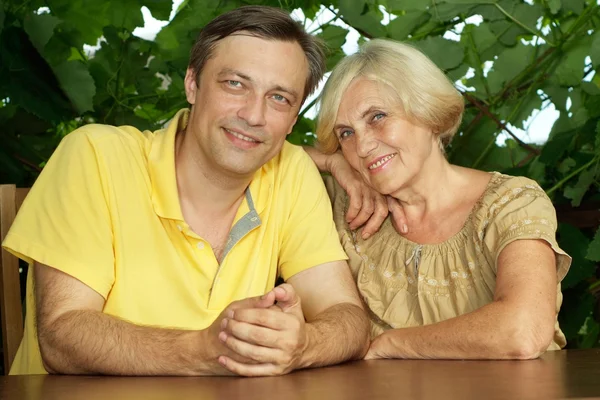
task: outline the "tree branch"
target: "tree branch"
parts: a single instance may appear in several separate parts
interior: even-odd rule
[[[584,81],[587,78],[590,73],[595,71],[595,69],[593,65],[589,65],[589,68],[586,70],[584,70]]]
[[[518,163],[517,162],[517,167],[521,167],[527,164],[530,160],[536,156],[537,155],[533,153],[529,153],[525,158]]]
[[[551,196],[551,194],[562,186],[568,181],[572,178],[580,173],[585,170],[596,162],[599,162],[598,157],[595,157],[590,161],[576,170],[571,173],[560,181],[550,189],[546,191],[547,195]]]
[[[38,173],[42,171],[42,168],[35,164],[19,156],[20,155],[13,154],[13,157],[17,160],[21,162],[23,164],[33,169],[38,172]]]
[[[530,71],[536,68],[551,54],[555,51],[555,48],[550,48],[541,55],[529,66],[516,77],[511,80],[504,88],[500,94],[496,96],[496,98],[490,103],[494,104],[496,99],[505,98],[508,96],[508,92],[512,89],[514,84],[520,80],[523,76],[527,76],[531,73]]]
[[[321,24],[320,25],[309,32],[307,32],[311,35],[314,35],[318,30],[323,29],[323,27],[329,24],[334,21],[336,21],[334,20],[340,17],[336,14],[333,18]]]
[[[552,47],[556,47],[556,44],[553,43],[545,37],[542,33],[531,28],[530,28],[518,20],[505,10],[504,9],[500,4],[496,3],[495,4],[496,8],[500,11],[508,18],[516,24],[522,28],[535,36],[538,36],[542,38]]]
[[[473,38],[473,33],[471,29],[468,34],[469,38],[469,43],[472,51],[477,60],[477,64],[476,68],[480,79],[484,86],[486,92],[488,98],[491,94],[487,80],[483,73],[481,57],[480,56],[477,47]]]
[[[317,103],[318,99],[318,97],[316,97],[299,113],[299,117],[301,118],[304,117],[305,113],[310,109]]]
[[[536,154],[540,154],[540,151],[519,139],[508,127],[483,104],[482,104],[475,98],[466,92],[462,92],[463,96],[472,104],[475,106],[482,112],[496,123],[498,127],[505,131],[522,147],[526,149],[530,152]]]
[[[466,127],[463,131],[461,138],[465,138],[470,132],[479,122],[482,118],[483,114],[480,110],[479,112],[471,121]],[[459,141],[458,144],[451,147],[447,157],[449,158],[461,147]]]

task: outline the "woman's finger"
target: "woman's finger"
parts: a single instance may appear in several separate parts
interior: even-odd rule
[[[364,240],[371,236],[378,231],[387,216],[389,212],[387,203],[384,196],[374,193],[375,198],[374,199],[375,209],[373,213],[362,230],[361,235]]]
[[[357,217],[360,212],[362,208],[363,198],[362,193],[360,190],[345,188],[349,198],[349,205],[348,210],[346,214],[346,221],[349,223],[353,221]]]
[[[356,229],[366,223],[372,215],[375,210],[375,205],[373,199],[368,193],[362,197],[362,202],[360,210],[358,214],[353,220],[349,222],[349,226],[351,230]]]
[[[399,202],[395,199],[389,196],[386,196],[389,211],[392,215],[392,222],[395,228],[399,233],[406,234],[408,233],[408,222],[403,208]]]

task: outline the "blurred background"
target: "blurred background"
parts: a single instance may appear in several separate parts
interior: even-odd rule
[[[599,347],[600,285],[598,266],[600,259],[600,80],[596,73],[600,65],[600,7],[597,0],[246,0],[4,0],[0,2],[0,182],[30,187],[63,136],[86,123],[125,125],[154,130],[163,126],[179,109],[187,106],[183,85],[190,47],[202,26],[221,13],[245,4],[269,5],[286,9],[312,33],[323,38],[329,48],[327,67],[331,69],[340,58],[355,51],[359,43],[380,36],[408,42],[422,49],[451,79],[464,96],[466,109],[462,127],[447,152],[451,163],[491,171],[527,176],[539,182],[555,203],[559,220],[559,243],[573,258],[573,266],[563,282],[564,303],[559,318],[570,348]],[[317,97],[308,98],[289,141],[298,144],[312,144]]]

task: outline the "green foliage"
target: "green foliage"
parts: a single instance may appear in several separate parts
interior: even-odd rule
[[[464,48],[457,42],[445,39],[440,36],[430,36],[425,39],[413,43],[443,70],[451,70],[459,66],[462,62],[464,58]]]
[[[595,273],[596,267],[593,262],[586,259],[586,251],[589,247],[590,240],[586,236],[586,235],[576,228],[567,224],[561,224],[558,232],[560,239],[562,248],[573,258],[573,263],[567,277],[563,280],[562,285],[563,289],[571,288],[588,278],[592,277]]]
[[[407,39],[409,35],[413,33],[417,28],[428,22],[431,17],[430,13],[418,10],[416,11],[408,11],[398,17],[389,23],[388,29],[389,37],[395,40],[399,40],[399,41]]]
[[[378,37],[385,36],[386,30],[381,23],[381,14],[373,7],[369,7],[369,2],[357,0],[339,0],[339,8],[340,12],[345,18],[350,25],[360,32],[364,32],[365,35],[373,37]],[[363,3],[362,7],[359,6]]]
[[[322,25],[309,28],[329,45],[327,66],[330,70],[344,55],[341,49],[351,28],[360,34],[359,42],[379,36],[406,41],[423,50],[457,85],[465,97],[466,109],[462,125],[448,151],[449,160],[457,165],[529,176],[541,183],[557,207],[559,219],[565,210],[600,209],[600,77],[594,76],[600,67],[600,8],[595,0],[430,0],[185,0],[174,17],[151,42],[133,35],[134,28],[144,25],[140,8],[145,5],[156,19],[167,20],[172,9],[169,0],[27,0],[5,0],[0,6],[0,123],[2,127],[0,153],[0,181],[30,186],[63,135],[86,123],[131,124],[143,129],[156,129],[164,125],[178,109],[186,106],[183,84],[190,48],[200,29],[216,15],[244,4],[266,4],[292,10],[300,7],[307,19],[319,16]],[[600,288],[596,270],[600,261],[600,233],[598,225],[583,219],[560,224],[559,239],[561,246],[573,256],[573,266],[563,282],[565,304],[559,317],[571,347],[597,347],[600,328],[594,313]],[[560,113],[545,144],[525,144],[512,130],[524,127],[533,113],[552,104]],[[303,112],[288,140],[299,145],[314,142],[315,121]],[[497,138],[501,133],[511,138],[499,145]],[[91,52],[84,45],[97,46]]]
[[[587,251],[586,258],[591,261],[598,262],[600,261],[600,228],[596,233],[593,240],[589,246]]]

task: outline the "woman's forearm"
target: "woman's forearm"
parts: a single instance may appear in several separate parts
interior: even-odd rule
[[[473,312],[437,323],[424,326],[389,330],[374,340],[367,358],[451,359],[529,359],[536,358],[546,350],[552,341],[554,325],[547,322],[540,323],[525,312],[520,312],[511,305],[499,301],[495,301]]]
[[[302,146],[305,151],[311,158],[317,167],[321,172],[331,172],[330,158],[333,156],[330,154],[326,154],[321,152],[313,146]]]

